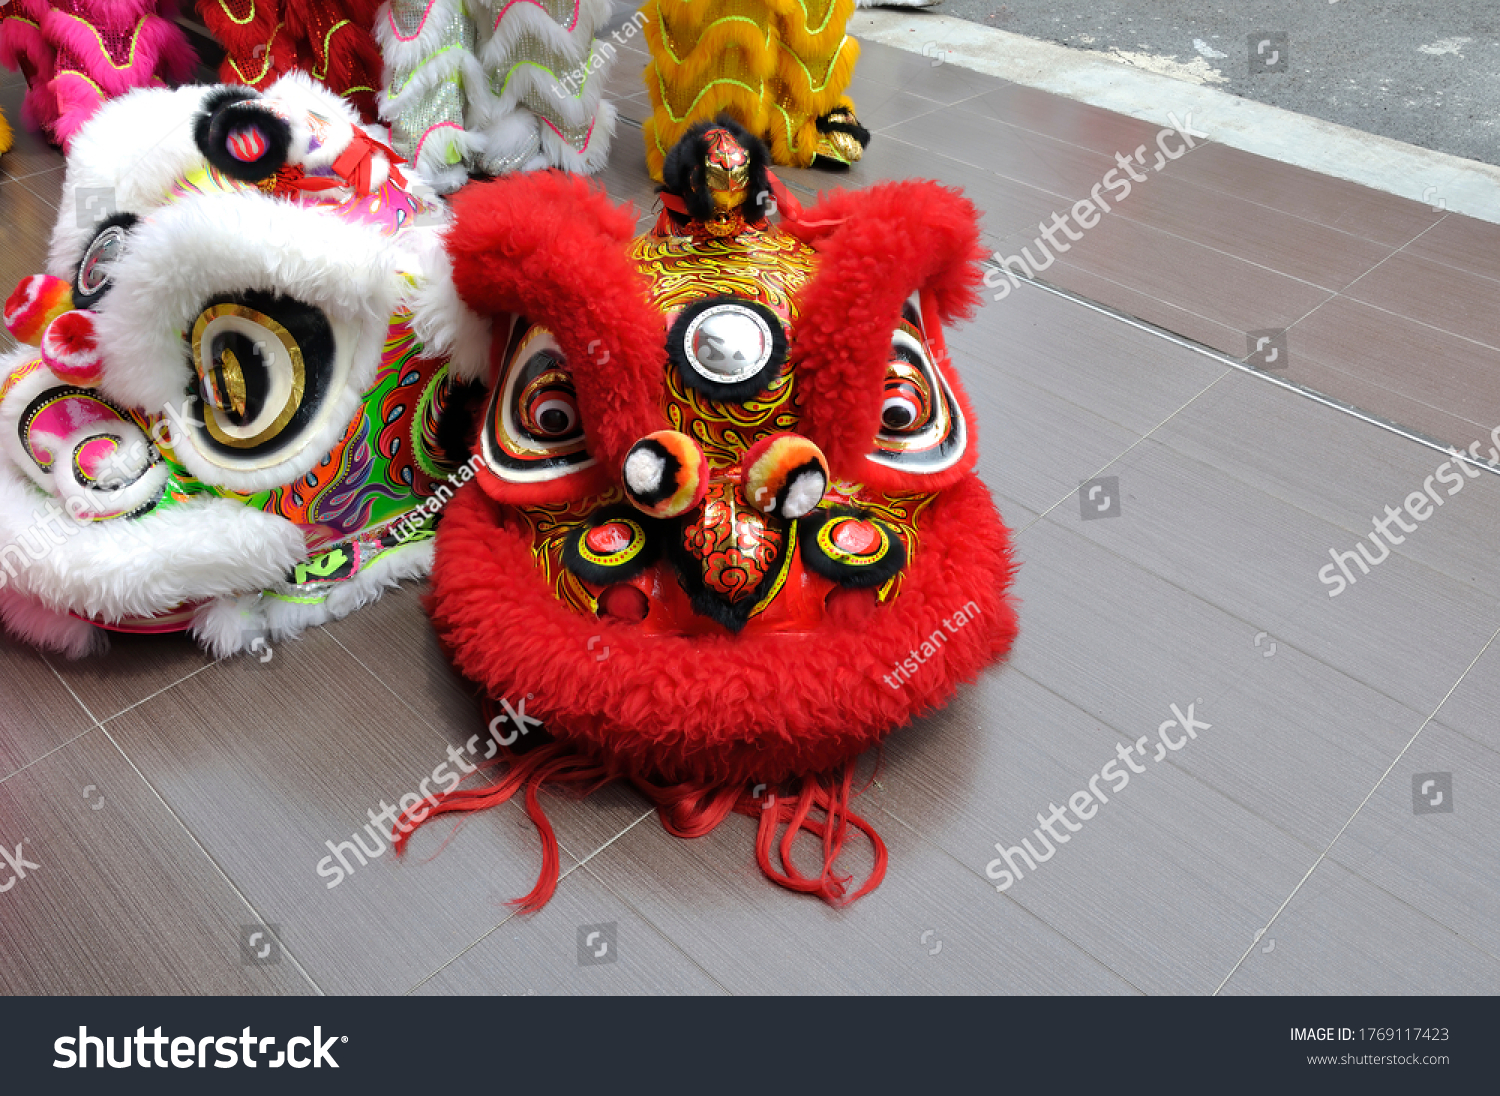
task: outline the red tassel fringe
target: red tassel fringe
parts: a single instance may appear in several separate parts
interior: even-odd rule
[[[654,803],[665,830],[679,838],[706,836],[733,812],[759,819],[755,845],[756,861],[768,879],[792,891],[815,895],[835,907],[847,905],[876,889],[884,879],[888,856],[882,840],[871,824],[850,809],[852,762],[834,774],[803,777],[795,796],[758,798],[744,788],[687,784],[664,786],[633,778],[627,778]],[[584,796],[618,778],[597,761],[580,754],[571,746],[555,740],[518,755],[502,746],[502,756],[481,766],[509,765],[500,779],[486,786],[455,790],[430,797],[413,812],[402,812],[392,831],[393,848],[399,857],[416,826],[440,814],[482,810],[501,805],[524,789],[525,809],[541,837],[543,859],[536,885],[529,893],[509,903],[525,914],[540,910],[554,894],[559,881],[560,851],[556,835],[539,800],[539,790],[545,785],[574,787]],[[852,826],[868,838],[874,850],[874,864],[866,880],[851,894],[852,878],[834,870]],[[822,842],[822,865],[817,875],[806,875],[793,863],[792,852],[797,836],[805,831]],[[487,698],[484,704],[486,718],[492,715]]]

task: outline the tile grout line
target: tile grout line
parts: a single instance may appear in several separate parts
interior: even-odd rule
[[[1141,996],[1149,996],[1129,978],[1036,912],[1027,907],[1010,894],[1001,895],[1026,916],[1034,920],[1046,930],[1056,935],[1120,980]],[[993,888],[993,882],[966,864],[955,855],[884,805],[879,803],[875,808],[907,830],[922,843],[935,850],[957,866],[966,874],[984,881],[986,890]]]
[[[96,723],[39,756],[0,778],[0,785],[37,764],[96,730],[100,728],[100,724]]]
[[[632,902],[591,869],[584,867],[580,864],[586,875],[602,886],[641,920],[650,930],[658,935],[675,951],[697,969],[727,996],[738,996],[727,986],[688,952],[673,938]]]
[[[367,664],[338,638],[327,626],[330,622],[317,626],[358,665],[415,718],[420,725],[425,726],[437,736],[441,742],[446,737],[441,730],[415,709],[380,676],[374,673]]]
[[[521,915],[519,909],[514,911],[451,956],[438,967],[411,986],[402,996],[410,996],[418,989],[503,927]],[[575,860],[574,864],[559,875],[558,886],[588,861],[608,847],[653,812],[648,810],[625,827],[583,860]],[[566,853],[567,849],[559,842],[559,847]]]
[[[1206,251],[1233,259],[1255,268],[1331,294],[1336,294],[1340,291],[1310,281],[1289,272],[1274,268],[1237,254],[1225,250],[1203,240],[1184,236],[1160,224],[1150,222],[1131,216],[1126,212],[1121,212],[1120,219],[1142,228],[1161,233],[1162,235],[1179,240],[1204,249]],[[1067,194],[1047,189],[1012,175],[1008,175],[999,170],[972,163],[955,155],[935,149],[930,149],[889,133],[888,131],[908,123],[903,122],[891,125],[883,135],[888,139],[900,141],[929,154],[942,155],[959,163],[985,174],[993,176],[1038,192],[1058,198],[1070,206],[1083,199],[1071,197]],[[1035,137],[1061,149],[1079,149],[1092,156],[1097,156],[1105,160],[1110,160],[1107,155],[1090,149],[1067,142],[1030,130],[1015,125],[997,117],[981,115],[1014,131],[1024,145],[1035,155],[1036,151],[1027,139],[1028,136]],[[1317,222],[1309,222],[1350,237],[1353,240],[1359,240],[1382,247],[1389,247],[1392,254],[1400,248],[1374,241],[1335,229]],[[1155,168],[1152,175],[1146,176],[1146,181],[1159,176],[1166,177],[1167,163],[1160,168]],[[1238,197],[1226,191],[1207,191],[1207,188],[1199,188],[1209,193],[1217,193],[1232,198]],[[1195,147],[1184,151],[1179,157],[1179,161],[1198,149]],[[1297,216],[1269,207],[1263,207],[1295,218]],[[1176,180],[1187,185],[1193,185],[1190,180]],[[1086,193],[1082,196],[1086,199],[1090,195]],[[1030,231],[1027,229],[1019,229],[1015,231]],[[1126,209],[1122,204],[1119,209]],[[1297,219],[1307,220],[1305,217]],[[1062,249],[1064,252],[1071,249]],[[969,99],[978,98],[973,96]],[[966,102],[971,100],[962,100]]]
[[[232,879],[151,781],[129,756],[105,725],[109,721],[103,721],[97,728],[143,782],[234,893],[263,926],[269,924],[248,897]],[[299,972],[320,996],[328,996],[320,984],[314,979],[290,949],[278,937],[278,942]]]
[[[44,652],[38,650],[38,655],[44,663],[84,712],[95,728],[103,722],[91,710],[76,693],[69,682],[62,676]]]
[[[1163,419],[1095,472],[1091,479],[1096,477],[1127,455],[1227,376],[1227,370],[1211,381]],[[1035,525],[1077,493],[1076,489],[1071,491],[1038,515],[1029,523],[1013,531],[1018,534]]]
[[[1245,951],[1212,994],[1217,997],[1255,948],[1260,939],[1272,926],[1314,872],[1327,857],[1329,852],[1412,746],[1479,660],[1500,635],[1499,627],[1489,639],[1400,751],[1306,873],[1274,913],[1262,931]]]
[[[1437,440],[1296,383],[1256,368],[1225,353],[1069,290],[1017,274],[1019,280],[1076,303],[1216,361],[1230,369],[1243,373],[1442,454],[1458,459],[1480,470],[1500,475],[1500,466],[1474,457]],[[984,260],[981,265],[993,267],[992,261]]]

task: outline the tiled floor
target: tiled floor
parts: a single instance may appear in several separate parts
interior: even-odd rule
[[[565,854],[558,896],[537,916],[512,918],[503,902],[528,889],[540,859],[532,827],[517,805],[420,830],[401,861],[383,849],[330,885],[319,862],[482,728],[471,689],[446,666],[411,588],[271,654],[214,663],[182,638],[121,640],[107,657],[69,664],[0,640],[0,843],[40,865],[0,898],[0,992],[297,993],[1489,993],[1500,991],[1500,731],[1500,567],[1500,476],[1476,474],[1382,563],[1334,599],[1317,575],[1332,548],[1348,551],[1387,504],[1400,506],[1444,460],[1435,450],[1236,367],[1252,330],[1290,329],[1285,378],[1442,441],[1467,445],[1500,421],[1497,228],[1206,143],[1161,169],[1039,278],[1221,352],[1209,354],[1047,289],[1024,283],[950,337],[980,418],[983,475],[1017,537],[1022,631],[1014,652],[941,713],[893,735],[862,805],[892,852],[886,884],[844,912],[770,886],[753,866],[751,821],[735,817],[706,839],[670,838],[635,792],[609,788],[587,800],[546,796]],[[983,212],[990,246],[1010,255],[1156,131],[1141,122],[871,44],[852,90],[876,137],[866,161],[846,177],[784,171],[799,193],[918,174],[963,186]],[[1199,735],[1125,786],[1051,858],[998,894],[985,867],[1131,742],[1191,707]],[[59,158],[27,135],[0,163],[0,283],[39,269],[60,183]],[[605,186],[646,213],[652,200],[640,143],[642,55],[626,51],[613,79],[622,117]],[[1118,479],[1119,517],[1083,521],[1079,485],[1104,475]],[[616,962],[579,965],[578,927],[614,924]],[[1445,810],[1416,814],[1414,777],[1450,773]],[[259,925],[274,926],[279,962],[256,962],[243,941]],[[0,79],[0,102],[15,119],[19,85]]]

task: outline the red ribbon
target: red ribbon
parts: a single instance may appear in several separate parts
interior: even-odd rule
[[[331,169],[337,177],[308,176],[299,165],[286,165],[276,173],[276,190],[322,191],[347,186],[360,195],[368,194],[372,191],[373,161],[377,153],[387,156],[389,177],[397,186],[406,187],[406,180],[396,165],[408,162],[392,149],[376,140],[363,130],[355,127],[351,142],[332,163]]]

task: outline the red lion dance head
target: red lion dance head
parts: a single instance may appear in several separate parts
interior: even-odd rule
[[[485,688],[493,714],[502,699],[527,696],[548,732],[540,744],[491,722],[511,767],[498,784],[442,795],[400,820],[398,839],[427,814],[489,806],[523,790],[547,849],[542,879],[522,907],[545,903],[556,884],[557,847],[535,792],[546,781],[594,785],[625,777],[653,799],[670,833],[701,836],[735,810],[758,819],[757,860],[775,882],[840,904],[870,891],[883,875],[886,855],[878,834],[849,807],[853,759],[894,728],[935,707],[1011,646],[1017,623],[1006,593],[1013,569],[1008,534],[977,476],[975,420],[943,342],[943,324],[972,310],[978,276],[977,212],[962,195],[927,181],[894,182],[830,197],[803,213],[769,174],[759,142],[723,120],[694,128],[667,161],[661,218],[651,233],[632,240],[635,219],[578,179],[548,172],[476,185],[458,194],[449,244],[457,293],[470,310],[494,317],[488,392],[475,443],[479,476],[448,505],[438,537],[430,606],[435,626],[460,670]],[[854,891],[833,865],[851,825],[875,844],[874,872]],[[791,861],[793,838],[805,829],[823,841],[822,870],[806,876]]]

